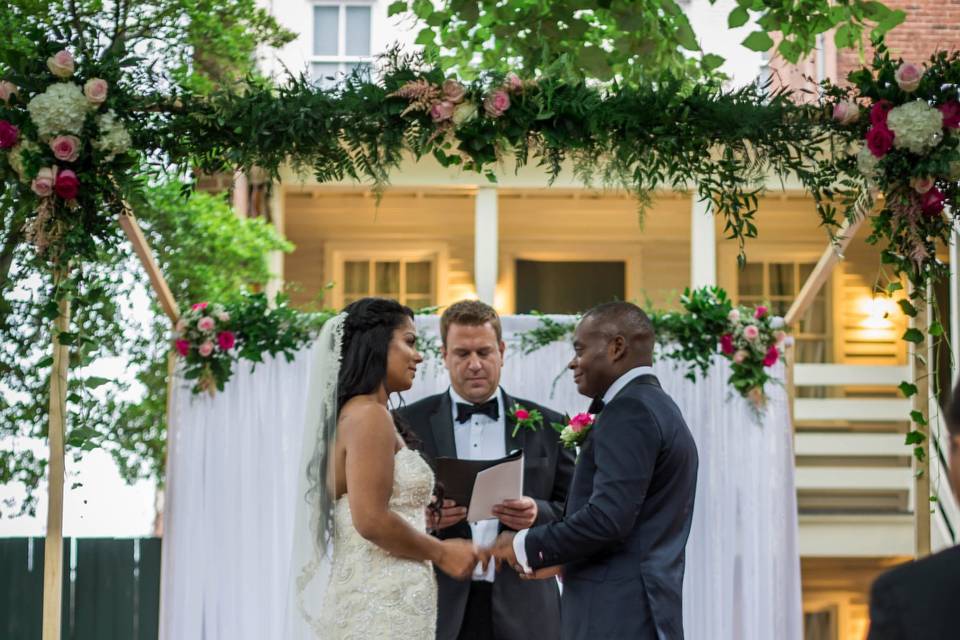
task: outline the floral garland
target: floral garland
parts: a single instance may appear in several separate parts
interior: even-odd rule
[[[57,263],[62,256],[67,262],[75,253],[92,257],[96,251],[92,236],[102,235],[110,220],[100,212],[102,202],[121,199],[110,176],[124,174],[131,165],[128,153],[132,145],[131,135],[113,110],[113,87],[109,81],[91,74],[85,77],[77,72],[77,64],[69,50],[61,49],[49,56],[45,63],[46,76],[25,78],[30,84],[21,88],[8,79],[0,81],[0,157],[0,179],[9,170],[7,187],[17,190],[19,201],[30,206],[32,213],[24,228],[26,239],[35,246],[38,253]]]

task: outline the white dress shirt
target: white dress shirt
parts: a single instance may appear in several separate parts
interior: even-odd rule
[[[496,396],[500,416],[497,421],[484,414],[474,414],[464,423],[457,422],[457,403],[473,404],[461,397],[451,387],[449,391],[452,402],[452,415],[457,456],[461,459],[474,460],[488,460],[501,458],[506,455],[506,424],[503,398],[499,388],[489,400]],[[474,543],[481,547],[489,547],[493,545],[498,534],[499,520],[489,519],[469,524]],[[493,582],[496,574],[495,563],[491,562],[486,572],[480,563],[475,567],[472,580]]]
[[[602,400],[606,406],[625,386],[638,377],[645,375],[654,375],[654,371],[652,367],[648,366],[639,366],[631,369],[615,380],[604,394]],[[528,563],[525,546],[525,541],[529,529],[525,529],[518,532],[513,541],[513,547],[518,563],[526,573],[531,573],[532,571]]]

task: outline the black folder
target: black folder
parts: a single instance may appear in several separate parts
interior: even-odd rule
[[[436,461],[436,469],[437,479],[443,488],[445,499],[453,500],[457,506],[469,507],[477,474],[482,471],[500,464],[517,460],[522,457],[522,450],[516,450],[504,457],[492,460],[469,460],[445,457],[439,457]]]

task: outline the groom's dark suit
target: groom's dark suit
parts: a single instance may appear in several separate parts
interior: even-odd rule
[[[507,453],[517,449],[524,450],[524,494],[537,502],[537,524],[558,521],[562,515],[574,467],[574,455],[561,446],[557,432],[550,425],[554,422],[562,422],[562,415],[535,403],[521,399],[512,399],[502,390],[503,407],[510,408],[516,403],[529,410],[536,409],[543,415],[543,425],[537,430],[520,429],[516,436],[512,435],[514,424],[508,415],[505,422],[505,444]],[[497,573],[492,589],[492,623],[495,636],[498,640],[554,640],[559,638],[560,599],[556,581],[522,581],[512,569],[504,568]],[[430,462],[439,457],[457,457],[451,396],[447,391],[421,400],[401,410],[400,414],[413,430],[422,444],[422,451]],[[457,581],[438,571],[439,594],[437,640],[456,640],[462,626],[471,588],[471,581]],[[471,538],[473,534],[465,521],[439,532],[439,538]]]
[[[531,569],[563,564],[562,640],[677,640],[683,638],[682,594],[685,548],[692,520],[698,459],[695,444],[680,412],[653,375],[643,375],[629,382],[602,410],[581,449],[564,518],[559,522],[529,529],[523,546]]]

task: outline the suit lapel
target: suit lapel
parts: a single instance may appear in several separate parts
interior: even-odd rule
[[[436,444],[438,457],[457,457],[457,452],[453,426],[452,405],[449,393],[445,392],[442,396],[436,410],[430,417],[431,430]]]
[[[514,401],[506,392],[500,389],[503,404],[505,432],[505,452],[509,455],[512,451],[524,448],[527,429],[519,429],[515,437],[513,434],[516,425],[510,414],[514,405]]]

